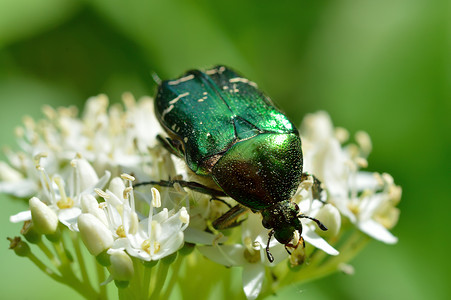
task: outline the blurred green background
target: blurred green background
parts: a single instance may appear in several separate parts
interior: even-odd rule
[[[40,108],[44,103],[56,106],[75,104],[80,107],[89,96],[106,93],[114,103],[119,101],[123,91],[131,91],[136,96],[153,95],[156,87],[150,75],[153,70],[162,78],[172,78],[191,68],[204,68],[219,64],[230,65],[258,83],[297,125],[306,113],[325,110],[330,114],[335,124],[349,129],[351,133],[364,129],[373,138],[374,150],[369,158],[370,170],[389,172],[403,189],[400,222],[393,231],[399,238],[399,244],[390,246],[374,241],[353,261],[355,276],[339,274],[300,286],[291,287],[278,294],[277,299],[451,299],[450,226],[451,139],[449,115],[451,111],[451,23],[450,1],[421,0],[253,1],[110,0],[77,1],[73,0],[0,0],[0,117],[2,145],[14,145],[13,128],[20,124],[22,115],[41,116]],[[7,250],[6,236],[15,236],[21,226],[8,223],[8,216],[24,209],[25,205],[1,195],[1,285],[2,299],[51,299],[64,295],[65,299],[78,299],[77,295],[69,289],[42,276],[37,268]]]

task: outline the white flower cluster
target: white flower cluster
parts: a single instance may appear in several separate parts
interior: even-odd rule
[[[304,170],[322,179],[326,203],[314,199],[312,192],[313,176],[302,182],[292,201],[299,206],[303,214],[319,219],[329,230],[323,233],[312,220],[303,217],[303,239],[306,243],[305,249],[296,231],[290,256],[282,245],[272,238],[269,247],[275,261],[271,264],[267,259],[265,250],[268,240],[268,230],[262,226],[260,214],[248,213],[246,218],[234,233],[226,237],[212,227],[211,222],[227,211],[236,202],[226,196],[220,201],[212,201],[211,196],[183,188],[176,182],[173,187],[145,186],[134,188],[133,183],[151,180],[183,179],[202,182],[202,178],[192,174],[181,164],[174,163],[172,157],[155,139],[161,130],[153,112],[152,98],[144,98],[137,102],[128,94],[124,95],[125,110],[119,105],[109,106],[106,96],[94,97],[88,100],[83,116],[78,117],[75,108],[44,108],[46,119],[36,122],[29,118],[25,118],[23,127],[16,130],[21,152],[7,151],[8,163],[0,162],[0,191],[21,198],[29,199],[29,210],[10,217],[12,222],[31,221],[38,233],[50,236],[57,232],[60,223],[73,232],[78,232],[89,252],[101,262],[107,257],[111,279],[124,282],[132,280],[134,272],[133,258],[142,261],[157,261],[176,252],[186,243],[195,244],[202,255],[219,264],[232,267],[242,267],[244,292],[248,299],[255,299],[262,292],[268,267],[277,269],[288,257],[291,267],[302,265],[305,260],[313,261],[317,252],[340,258],[341,250],[336,248],[340,234],[349,224],[375,239],[392,244],[397,240],[388,230],[396,224],[399,212],[396,206],[400,199],[401,191],[388,174],[373,174],[358,170],[367,165],[366,157],[372,149],[368,134],[361,132],[356,135],[357,144],[343,145],[349,134],[343,129],[334,129],[328,115],[323,112],[307,116],[301,128],[304,156]]]
[[[359,170],[368,166],[367,158],[372,148],[370,139],[367,133],[360,131],[355,136],[356,144],[341,145],[348,140],[349,135],[345,129],[339,128],[335,130],[329,116],[324,112],[306,116],[301,127],[301,132],[305,157],[305,170],[317,176],[323,180],[328,192],[328,202],[336,207],[342,215],[350,220],[359,229],[373,238],[389,244],[397,243],[397,238],[388,231],[398,222],[399,210],[396,206],[401,198],[401,188],[395,185],[392,177],[388,174],[371,173]]]

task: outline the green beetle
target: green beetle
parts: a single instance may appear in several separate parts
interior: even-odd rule
[[[190,70],[178,79],[164,81],[160,84],[155,100],[155,112],[159,121],[169,136],[164,142],[170,151],[183,158],[190,169],[196,174],[210,177],[222,191],[211,190],[205,187],[204,191],[220,196],[224,193],[241,204],[233,209],[218,221],[214,223],[215,227],[222,228],[221,223],[241,213],[244,206],[263,215],[262,223],[265,228],[270,229],[266,250],[269,261],[274,261],[268,246],[273,234],[276,240],[287,247],[292,239],[296,230],[302,235],[302,226],[300,218],[308,218],[314,220],[323,231],[328,229],[316,219],[300,214],[299,207],[290,200],[303,178],[303,160],[300,137],[296,128],[283,113],[276,108],[268,97],[258,90],[256,84],[224,66],[218,66],[204,72],[197,70]],[[185,182],[184,186],[192,186]]]

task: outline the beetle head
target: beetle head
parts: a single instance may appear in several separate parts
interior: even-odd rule
[[[321,230],[326,231],[328,228],[317,219],[300,213],[300,210],[297,204],[288,200],[277,203],[277,204],[262,211],[262,225],[266,228],[271,230],[269,234],[266,248],[266,252],[269,260],[271,263],[274,259],[269,250],[270,241],[273,234],[279,243],[284,244],[288,253],[291,254],[287,247],[288,246],[293,246],[291,242],[294,236],[294,231],[298,230],[299,236],[299,243],[302,239],[302,224],[300,220],[302,218],[307,218],[315,222]]]
[[[299,230],[300,235],[302,232],[302,225],[300,221],[298,216],[299,212],[299,208],[296,204],[287,200],[278,203],[273,206],[262,211],[262,224],[265,228],[274,230],[274,236],[278,242],[285,245],[289,243],[293,238],[295,230]]]

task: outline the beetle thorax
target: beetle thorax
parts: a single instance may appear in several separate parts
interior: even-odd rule
[[[295,134],[264,133],[250,139],[238,142],[227,150],[212,168],[212,177],[219,187],[228,195],[243,205],[255,211],[262,211],[279,203],[291,198],[297,189],[302,178],[302,157],[301,142],[299,136]]]

